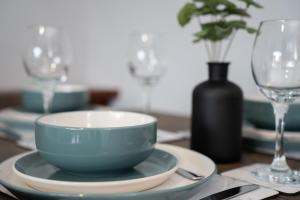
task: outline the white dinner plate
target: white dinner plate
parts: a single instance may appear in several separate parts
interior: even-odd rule
[[[21,179],[30,186],[40,191],[61,192],[77,194],[80,189],[82,193],[89,194],[106,194],[113,193],[136,192],[152,188],[162,183],[170,177],[176,171],[178,162],[176,157],[166,151],[155,149],[153,153],[145,160],[130,170],[113,172],[106,172],[101,174],[97,173],[87,175],[69,174],[52,165],[42,158],[37,151],[30,152],[17,159],[13,167],[14,173]]]
[[[216,166],[212,160],[201,154],[188,149],[171,145],[161,144],[157,144],[156,148],[166,151],[176,156],[178,160],[178,166],[200,175],[203,175],[205,178],[199,181],[194,181],[186,179],[175,173],[174,173],[163,183],[149,190],[138,192],[133,192],[117,194],[85,194],[83,190],[78,190],[77,194],[63,193],[47,191],[39,191],[30,187],[17,176],[13,171],[13,166],[16,160],[17,160],[25,154],[15,156],[3,162],[0,166],[0,183],[10,191],[16,195],[22,197],[34,198],[39,200],[44,199],[60,199],[69,200],[78,198],[85,199],[95,199],[99,200],[110,199],[118,200],[137,199],[162,199],[177,198],[181,199],[192,195],[194,189],[209,180],[216,172]]]
[[[14,128],[33,128],[35,120],[40,116],[42,115],[37,113],[32,113],[23,111],[16,108],[5,108],[7,109],[0,110],[0,122],[2,122],[6,124],[8,126]]]

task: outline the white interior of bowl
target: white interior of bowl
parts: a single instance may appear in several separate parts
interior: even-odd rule
[[[72,92],[76,92],[87,91],[87,87],[83,86],[85,85],[73,84],[59,84],[55,87],[55,91],[58,92],[67,93]],[[28,86],[28,87],[23,90],[26,91],[40,92],[42,90],[37,86]]]
[[[63,127],[86,128],[109,128],[126,127],[142,125],[152,123],[156,121],[154,117],[147,115],[136,113],[131,112],[109,111],[78,111],[74,112],[69,112],[53,114],[42,117],[38,119],[38,123],[49,125],[59,126]]]

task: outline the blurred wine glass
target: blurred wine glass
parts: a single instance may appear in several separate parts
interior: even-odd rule
[[[287,163],[284,151],[284,119],[289,107],[300,95],[300,20],[269,20],[261,23],[255,41],[252,56],[252,73],[257,86],[262,93],[272,104],[274,111],[276,123],[276,132],[275,151],[274,158],[270,166],[255,170],[253,173],[257,178],[268,181],[284,184],[300,184],[300,172],[292,170]]]
[[[161,34],[147,33],[136,33],[131,34],[129,39],[128,62],[128,66],[130,73],[141,85],[143,89],[144,95],[144,105],[143,110],[146,114],[150,111],[151,105],[151,93],[152,89],[157,83],[165,71],[165,65],[163,43],[163,37]]]
[[[23,55],[23,62],[27,75],[37,81],[40,87],[43,97],[43,108],[45,113],[49,113],[54,94],[54,90],[57,83],[66,81],[68,73],[68,68],[70,64],[71,60],[71,49],[68,37],[64,31],[60,28],[52,26],[37,25],[27,26],[25,37],[25,49]]]

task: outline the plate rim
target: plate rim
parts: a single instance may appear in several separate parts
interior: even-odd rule
[[[20,107],[8,107],[1,110],[0,111],[0,120],[4,122],[13,124],[17,125],[26,126],[33,126],[36,119],[40,117],[42,114],[43,113],[38,113],[28,112],[20,110]],[[9,116],[7,118],[7,114],[8,112]]]
[[[174,173],[178,167],[178,160],[176,156],[170,153],[160,149],[154,149],[154,151],[156,150],[161,151],[171,156],[176,159],[176,162],[174,166],[170,169],[161,173],[147,177],[142,178],[138,178],[130,180],[114,181],[100,182],[102,181],[94,182],[86,182],[66,181],[50,180],[48,179],[31,176],[23,173],[19,171],[16,167],[16,165],[17,161],[26,156],[31,155],[38,153],[38,151],[37,150],[31,151],[22,155],[22,156],[15,160],[13,164],[13,172],[18,176],[24,180],[24,182],[26,182],[23,178],[27,179],[34,180],[39,183],[43,183],[59,185],[63,185],[67,184],[70,186],[81,186],[85,187],[90,186],[103,186],[107,187],[110,186],[121,185],[129,183],[135,183],[143,181],[149,181],[165,175]]]
[[[203,181],[197,181],[191,184],[179,187],[167,189],[165,189],[157,191],[147,191],[149,190],[138,192],[131,192],[115,194],[78,194],[64,193],[52,192],[54,193],[38,191],[34,189],[28,189],[13,185],[4,181],[4,180],[0,179],[0,184],[1,184],[9,189],[10,189],[29,195],[34,195],[42,197],[49,196],[47,197],[64,198],[76,198],[80,197],[85,198],[115,198],[134,197],[143,196],[160,195],[175,192],[179,192],[192,189],[210,180],[217,172],[217,168],[215,163],[208,157],[200,153],[199,154],[210,160],[214,168],[212,173],[204,179],[201,180]],[[178,149],[186,149],[186,148],[173,145],[169,144],[159,144],[159,146],[172,147],[174,147]],[[192,151],[193,150],[187,149],[188,150]]]

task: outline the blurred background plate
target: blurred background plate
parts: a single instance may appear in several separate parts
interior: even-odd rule
[[[244,102],[244,118],[250,123],[257,128],[274,130],[275,128],[275,120],[272,106],[270,102],[265,98],[262,96],[252,96],[247,98],[246,98]],[[299,131],[300,133],[300,102],[298,101],[291,105],[285,118],[285,130],[288,131]]]
[[[274,154],[275,146],[275,139],[276,135],[275,131],[264,129],[259,129],[254,127],[250,125],[245,125],[243,129],[243,144],[245,148],[256,151],[270,154]],[[286,132],[285,135],[285,140],[284,140],[286,156],[292,158],[296,159],[300,159],[300,132]]]
[[[34,124],[35,120],[42,114],[27,112],[26,112],[19,108],[8,108],[0,110],[0,122],[4,123],[7,126],[12,128],[23,129],[32,129],[34,128]]]
[[[89,95],[88,90],[85,86],[81,85],[65,84],[61,84],[56,86],[54,95],[53,102],[50,108],[51,112],[59,112],[77,110],[84,108],[88,105],[89,99]],[[22,96],[22,107],[25,111],[39,113],[43,113],[43,103],[41,91],[38,87],[28,87],[22,91],[21,98]]]
[[[275,119],[272,106],[270,102],[268,102],[266,98],[261,95],[254,95],[247,97],[244,101],[244,115],[243,138],[243,144],[245,148],[264,153],[273,154],[275,149],[275,139],[276,135],[275,130]],[[296,101],[294,104],[290,105],[288,112],[285,118],[285,134],[284,132],[285,141],[284,139],[286,155],[291,158],[300,159],[300,102]]]

